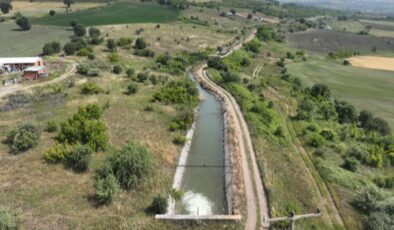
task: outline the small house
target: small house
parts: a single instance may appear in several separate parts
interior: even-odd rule
[[[44,66],[44,63],[41,57],[18,57],[16,58],[0,58],[0,71],[9,72],[15,72],[22,71],[27,68],[29,67],[38,66]]]
[[[23,75],[22,75],[24,79],[28,79],[33,80],[39,78],[47,77],[48,75],[47,67],[43,66],[30,66],[32,67],[28,67],[23,70]]]

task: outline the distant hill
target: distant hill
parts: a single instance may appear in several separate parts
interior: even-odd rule
[[[279,2],[284,3],[296,3],[313,6],[333,9],[346,10],[359,11],[368,12],[383,13],[387,14],[394,15],[394,1],[392,0],[335,0],[278,0]]]

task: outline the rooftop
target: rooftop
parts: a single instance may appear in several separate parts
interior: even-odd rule
[[[31,66],[33,67],[29,67],[25,69],[23,70],[25,71],[39,71],[46,68],[45,66]]]
[[[0,66],[4,64],[19,63],[35,63],[42,59],[39,57],[17,57],[13,58],[0,58]]]

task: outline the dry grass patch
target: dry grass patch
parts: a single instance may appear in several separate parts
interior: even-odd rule
[[[387,57],[367,56],[360,56],[358,57],[353,57],[348,59],[350,62],[352,66],[361,67],[361,68],[378,69],[383,70],[394,71],[394,58]]]

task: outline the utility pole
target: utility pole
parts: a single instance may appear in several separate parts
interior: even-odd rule
[[[266,220],[265,221],[270,223],[284,221],[289,221],[290,223],[290,230],[295,230],[295,222],[298,220],[302,219],[320,217],[321,215],[321,213],[319,209],[318,210],[317,208],[316,213],[303,214],[299,215],[295,215],[295,214],[293,211],[289,216],[281,217],[270,218]]]

